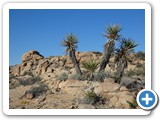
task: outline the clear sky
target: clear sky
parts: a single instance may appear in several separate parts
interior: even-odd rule
[[[9,65],[13,65],[21,63],[21,58],[24,53],[30,50],[37,50],[45,57],[60,55],[63,55],[65,48],[59,43],[64,39],[66,34],[70,33],[74,33],[78,38],[79,42],[78,47],[78,51],[98,51],[103,52],[103,46],[107,39],[103,37],[103,33],[105,30],[105,26],[112,24],[117,24],[121,25],[123,29],[120,33],[127,38],[132,38],[138,45],[134,51],[144,51],[145,47],[145,12],[143,9],[135,10],[136,9],[130,10],[125,9],[117,10],[112,9],[104,10],[59,10],[39,10],[11,9],[9,12],[9,38],[10,42],[9,46],[10,48],[9,53],[10,61]]]

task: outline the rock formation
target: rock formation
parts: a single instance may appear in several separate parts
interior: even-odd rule
[[[93,109],[97,108],[102,109],[110,109],[115,108],[120,109],[118,108],[124,109],[131,108],[127,102],[133,103],[139,90],[144,88],[144,78],[138,76],[134,78],[125,77],[121,79],[123,83],[120,88],[120,84],[114,83],[114,78],[110,77],[111,75],[105,78],[104,82],[100,82],[96,81],[91,82],[86,80],[74,80],[71,76],[75,75],[75,70],[73,65],[71,61],[68,56],[52,56],[45,59],[38,51],[32,50],[22,55],[22,62],[19,64],[14,66],[10,66],[9,70],[10,76],[9,82],[10,86],[10,108],[22,108],[31,109],[50,108],[52,109],[57,108],[76,109],[74,108],[85,109]],[[85,68],[82,68],[82,62],[88,61],[89,59],[100,60],[102,56],[102,54],[98,52],[76,52],[76,55],[81,67],[82,71],[85,72]],[[86,104],[84,100],[85,95],[85,91],[90,90],[98,96],[104,100],[101,100],[94,105],[90,104]],[[113,65],[113,58],[112,58],[109,65],[107,66],[106,71],[107,73],[109,70],[109,74],[114,74],[115,70]],[[59,81],[58,78],[62,72],[68,74],[68,79],[64,81]],[[132,64],[128,64],[130,69],[136,68],[136,65]],[[115,91],[118,87],[120,91]],[[140,61],[141,63],[145,63],[145,61]],[[35,98],[35,94],[37,95]]]
[[[40,52],[33,50],[30,51],[25,53],[22,57],[22,62],[27,62],[32,60],[33,61],[37,61],[44,58],[41,54],[38,53]]]

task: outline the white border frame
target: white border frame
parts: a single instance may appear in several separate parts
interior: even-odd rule
[[[145,9],[145,89],[151,89],[151,7],[149,4],[145,3],[6,3],[3,7],[3,112],[7,115],[147,115],[151,112],[149,111],[145,111],[141,109],[9,109],[9,9]]]

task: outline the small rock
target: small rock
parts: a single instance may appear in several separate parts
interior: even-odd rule
[[[120,89],[120,91],[128,91],[128,89],[124,86],[123,85]]]
[[[45,96],[41,96],[37,98],[37,102],[39,103],[45,101],[46,99],[46,97]]]
[[[26,96],[27,99],[33,99],[34,97],[35,96],[31,93],[27,93]]]
[[[76,109],[78,107],[74,105],[72,105],[71,107],[70,105],[70,109]]]

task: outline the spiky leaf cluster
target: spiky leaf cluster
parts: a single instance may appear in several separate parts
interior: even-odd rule
[[[118,40],[120,36],[119,32],[122,30],[121,26],[119,25],[110,25],[106,27],[106,30],[104,34],[103,35],[109,39]]]
[[[65,52],[68,53],[68,52],[76,49],[77,47],[78,40],[76,36],[74,34],[70,33],[71,34],[66,35],[66,37],[62,42],[61,44],[66,47],[66,48]]]

